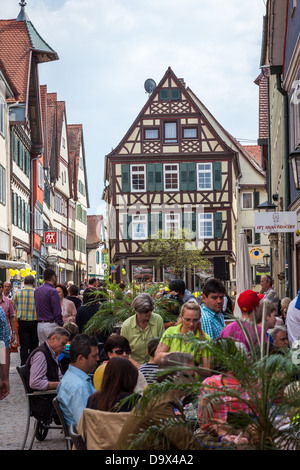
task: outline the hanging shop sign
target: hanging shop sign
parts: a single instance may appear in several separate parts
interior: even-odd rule
[[[255,213],[255,233],[278,233],[282,232],[284,233],[291,232],[295,232],[297,228],[297,216],[296,212],[259,212]]]
[[[57,232],[54,230],[50,231],[45,231],[44,234],[44,243],[50,245],[55,245],[57,242]]]
[[[265,254],[264,250],[259,247],[255,247],[249,250],[249,254],[252,259],[259,260],[263,258]]]

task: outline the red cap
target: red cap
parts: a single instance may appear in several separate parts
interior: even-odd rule
[[[240,294],[237,301],[240,308],[242,312],[250,312],[257,307],[260,301],[259,295],[255,292],[251,290],[246,290]]]
[[[259,299],[260,301],[264,298],[264,294],[258,294]]]

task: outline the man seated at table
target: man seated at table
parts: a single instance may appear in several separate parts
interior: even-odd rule
[[[55,327],[49,335],[47,340],[34,350],[29,356],[25,364],[25,379],[30,390],[33,391],[47,392],[53,390],[54,394],[62,377],[62,373],[59,366],[58,358],[68,341],[70,335],[68,331],[61,327]],[[49,403],[47,408],[45,405],[45,397],[30,397],[33,415],[39,418],[45,413],[47,416],[48,414],[53,396],[47,400]]]
[[[74,424],[77,426],[83,411],[86,406],[89,396],[96,392],[89,374],[95,370],[99,359],[98,352],[98,342],[96,337],[83,334],[79,334],[75,336],[70,345],[70,364],[68,369],[64,375],[57,389],[57,398],[67,424],[67,425]]]

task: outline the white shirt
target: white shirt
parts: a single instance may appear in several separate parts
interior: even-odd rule
[[[296,341],[300,340],[300,310],[295,307],[298,295],[297,297],[293,299],[290,303],[287,311],[286,322],[287,329],[290,346],[292,346],[293,342]]]

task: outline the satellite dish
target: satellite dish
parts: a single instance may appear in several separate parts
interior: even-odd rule
[[[156,84],[154,80],[152,79],[147,79],[144,84],[144,87],[147,93],[150,94],[153,92],[156,87]]]

